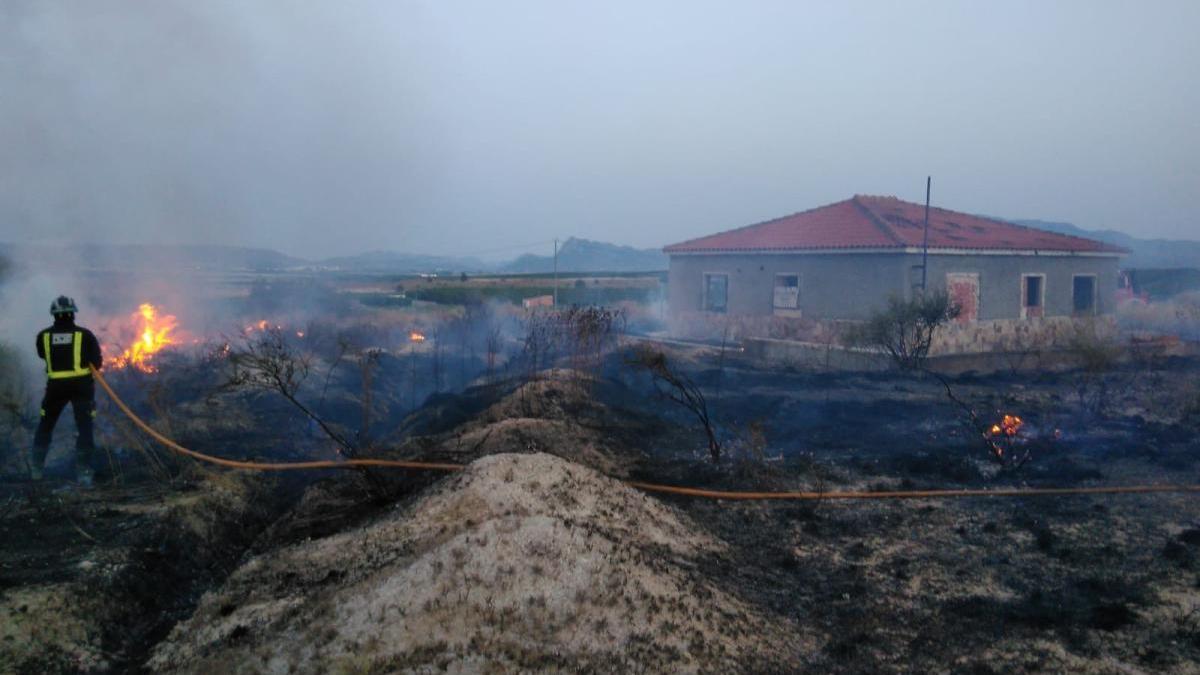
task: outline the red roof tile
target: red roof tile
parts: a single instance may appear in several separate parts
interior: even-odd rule
[[[859,195],[851,199],[776,219],[667,246],[666,253],[850,249],[900,249],[921,247],[924,233],[924,205],[902,201],[894,197],[865,196]],[[929,217],[929,245],[930,249],[1049,251],[1121,254],[1129,251],[1099,241],[1040,230],[997,220],[931,207]]]

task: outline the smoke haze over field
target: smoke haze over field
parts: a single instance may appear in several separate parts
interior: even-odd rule
[[[920,202],[925,174],[934,175],[934,202],[960,211],[1070,221],[1087,228],[1117,228],[1138,236],[1196,237],[1191,215],[1200,210],[1200,88],[1194,85],[1200,5],[1194,2],[830,3],[652,3],[463,2],[253,3],[233,0],[87,3],[17,0],[0,5],[0,207],[1,241],[211,243],[262,246],[310,258],[380,249],[468,255],[571,235],[647,248],[843,199],[857,192],[891,194]]]

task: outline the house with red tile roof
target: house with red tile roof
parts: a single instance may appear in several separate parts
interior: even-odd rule
[[[1075,319],[1112,314],[1120,256],[1128,252],[1103,242],[1030,228],[999,220],[931,207],[926,234],[924,205],[889,197],[856,195],[850,199],[760,223],[665,246],[670,259],[668,297],[673,333],[694,337],[711,336],[716,328],[743,336],[809,338],[831,323],[862,320],[885,305],[889,296],[910,297],[925,283],[928,290],[946,290],[960,307],[959,326],[1005,333],[1057,318]]]

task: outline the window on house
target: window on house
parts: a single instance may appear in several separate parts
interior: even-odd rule
[[[705,274],[705,283],[704,310],[712,312],[725,312],[727,308],[728,284],[728,276],[723,274]]]
[[[1022,275],[1022,318],[1035,318],[1044,316],[1044,275]]]
[[[1087,315],[1094,314],[1096,310],[1096,277],[1092,275],[1078,275],[1073,278],[1073,310],[1076,315]]]
[[[799,283],[800,279],[798,274],[776,274],[773,292],[773,307],[776,309],[793,310],[799,307]]]

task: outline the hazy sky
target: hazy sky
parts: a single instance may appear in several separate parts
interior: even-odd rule
[[[380,249],[438,253],[522,252],[529,244],[571,235],[649,247],[794,212],[866,192],[922,201],[925,175],[934,175],[934,204],[977,213],[1061,220],[1148,236],[1200,238],[1200,1],[978,2],[494,2],[298,2],[235,0],[2,0],[0,15],[0,240],[205,242],[264,246],[311,257]]]

